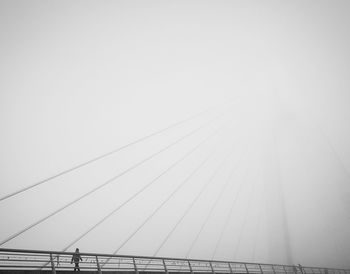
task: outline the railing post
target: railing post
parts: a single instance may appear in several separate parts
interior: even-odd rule
[[[131,258],[133,259],[133,263],[135,272],[135,274],[138,274],[139,273],[135,259],[135,257]]]
[[[190,262],[188,259],[187,263],[188,262],[190,273],[193,274],[193,270]]]
[[[272,269],[274,274],[276,274],[276,273],[275,269],[273,265],[271,265]]]
[[[50,255],[50,259],[52,271],[52,274],[56,274],[56,271],[53,259],[52,254],[51,252]]]
[[[263,274],[263,272],[262,268],[260,264],[258,264],[259,268],[261,273]]]
[[[103,274],[102,273],[99,262],[98,257],[99,256],[95,256],[96,260],[97,269],[99,274]]]
[[[231,274],[233,273],[233,272],[230,262],[228,262],[229,269]]]
[[[244,263],[244,266],[246,270],[246,273],[249,273],[249,271],[247,267],[246,263]]]
[[[286,274],[287,274],[287,271],[284,265],[283,264],[283,269],[285,273]]]
[[[292,265],[294,274],[297,274],[298,273],[297,268],[294,264],[293,267]]]
[[[214,267],[213,268],[212,262],[208,262],[210,263],[210,267],[213,274],[215,274]]]
[[[168,271],[165,260],[163,258],[162,260],[164,268],[166,274],[168,274]]]

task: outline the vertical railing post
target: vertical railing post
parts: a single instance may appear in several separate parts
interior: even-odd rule
[[[52,271],[52,274],[56,274],[56,271],[53,259],[52,254],[51,252],[50,255],[50,259]]]
[[[260,264],[258,264],[261,274],[263,274],[263,270]]]
[[[96,257],[95,255],[97,269],[99,274],[102,274],[101,268],[99,262],[97,254]]]
[[[293,266],[293,270],[294,274],[297,274],[298,273],[297,268],[294,264]]]
[[[166,274],[168,274],[168,270],[166,264],[165,259],[162,259],[164,269]]]
[[[136,262],[135,257],[132,258],[134,267],[135,274],[138,274],[139,273]]]
[[[271,265],[272,269],[274,274],[276,274],[276,273],[275,269],[273,265]]]
[[[215,272],[214,268],[212,264],[212,262],[208,262],[210,263],[210,267],[212,272],[212,274],[215,274]]]
[[[283,264],[283,269],[285,273],[286,274],[287,274],[287,271],[284,265]]]
[[[193,270],[190,262],[188,259],[187,263],[188,262],[190,273],[193,274]]]
[[[228,264],[230,272],[232,274],[233,272],[230,262]]]
[[[246,273],[250,273],[249,272],[248,268],[245,262],[244,265],[244,266],[246,270]]]

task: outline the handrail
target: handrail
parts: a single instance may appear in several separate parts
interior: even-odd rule
[[[90,253],[80,252],[80,256],[84,259],[79,267],[82,271],[87,270],[91,270],[96,271],[100,274],[104,271],[110,270],[117,271],[130,271],[137,274],[143,271],[165,273],[176,272],[193,273],[197,272],[206,273],[225,273],[229,274],[236,273],[258,273],[263,274],[267,273],[296,274],[320,273],[325,274],[350,274],[350,269],[301,266],[277,264],[238,262],[215,260],[191,259],[184,258],[156,257],[132,255],[123,255],[99,253]],[[42,269],[51,270],[53,274],[60,270],[73,269],[70,258],[76,253],[69,252],[42,250],[0,248],[0,270],[5,269]]]

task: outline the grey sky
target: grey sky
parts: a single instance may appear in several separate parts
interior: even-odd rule
[[[157,255],[185,257],[216,199],[220,198],[189,255],[194,258],[211,258],[217,244],[215,259],[285,263],[289,252],[293,262],[308,265],[350,267],[350,109],[350,34],[350,1],[2,1],[0,5],[0,163],[1,197],[17,190],[209,108],[216,107],[191,121],[105,159],[0,202],[1,241],[71,201],[222,113],[218,118],[168,150],[107,186],[5,244],[4,247],[61,250],[105,215],[128,198],[215,131],[219,130],[187,158],[134,200],[70,248],[80,247],[81,251],[113,253],[159,204],[213,151],[208,161],[194,176],[118,253],[125,254],[152,255],[228,152],[232,152],[215,177]],[[230,182],[220,197],[227,178]]]

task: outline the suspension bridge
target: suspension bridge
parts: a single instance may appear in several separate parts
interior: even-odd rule
[[[40,189],[44,189],[53,199],[58,188],[63,191],[53,206],[48,206],[51,200],[46,200],[45,209],[30,216],[3,231],[0,241],[0,272],[13,273],[40,271],[58,272],[72,271],[71,258],[73,254],[68,251],[87,242],[98,245],[105,240],[105,245],[114,249],[108,254],[82,252],[81,271],[93,272],[196,273],[302,273],[350,273],[349,269],[298,265],[293,258],[288,220],[287,208],[283,196],[275,148],[269,135],[264,135],[271,125],[267,123],[261,131],[252,130],[249,125],[240,125],[241,132],[231,130],[241,124],[234,113],[239,106],[237,102],[227,104],[200,112],[112,150],[72,166],[46,178],[7,193],[0,197],[0,206],[5,205],[2,212],[3,226],[12,221],[13,213],[3,214],[14,202],[24,207],[29,199],[40,200]],[[97,171],[89,171],[89,166],[104,164],[115,168],[115,160],[121,167],[116,174],[112,168],[103,179],[96,183],[93,176],[91,182],[80,189],[81,184],[73,186],[81,175],[85,180]],[[20,239],[30,243],[50,241],[63,247],[58,251],[10,248],[19,245]],[[225,249],[237,259],[240,249],[249,254],[254,261],[218,260]],[[152,256],[136,255],[124,255],[123,251],[129,244],[138,254],[148,246],[153,247]],[[148,147],[144,153],[123,163],[123,157],[135,147],[136,152],[143,143]],[[159,256],[167,246],[181,250],[182,256],[173,257]],[[273,263],[256,262],[260,252],[270,253]],[[207,259],[198,259],[191,257],[204,248]],[[185,241],[177,246],[173,236],[178,232]],[[125,224],[125,229],[102,237],[107,231],[117,229]],[[60,222],[66,226],[74,223],[70,236],[65,227],[59,227]],[[63,195],[64,189],[78,187],[69,195]],[[91,218],[83,219],[84,211],[93,212]],[[142,174],[134,184],[132,174]],[[270,233],[257,244],[264,231]],[[234,230],[234,243],[230,241]],[[167,160],[160,158],[168,153]],[[261,166],[260,162],[262,153],[264,161]],[[54,227],[47,226],[52,221]],[[88,199],[88,206],[83,204]],[[129,212],[128,207],[135,208]]]
[[[332,274],[345,274],[350,273],[350,269],[343,269],[312,267],[290,265],[270,264],[240,262],[212,261],[188,259],[159,257],[135,256],[87,253],[79,253],[82,257],[82,261],[79,266],[80,271],[84,271],[84,273],[127,273],[125,274],[134,273],[185,273],[209,273],[213,274],[218,273],[227,273],[231,274],[236,273],[254,273],[261,274],[265,273],[278,274],[323,274],[327,273]],[[48,273],[52,274],[61,273],[70,273],[72,270],[72,265],[71,258],[75,253],[51,251],[25,250],[4,249],[0,250],[1,273],[15,274]]]

